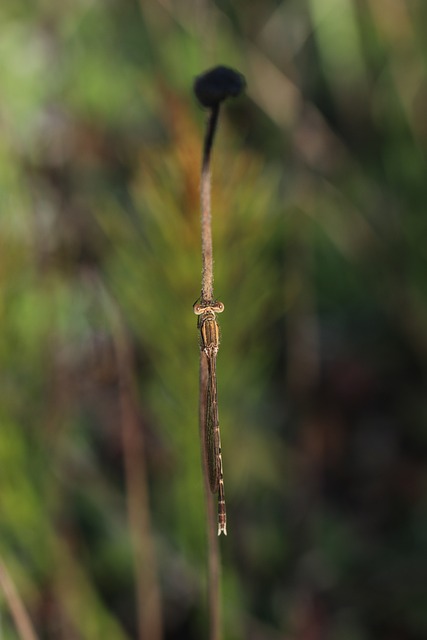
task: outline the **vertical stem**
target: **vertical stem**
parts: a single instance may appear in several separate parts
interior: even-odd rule
[[[138,640],[161,640],[163,636],[160,590],[157,575],[157,566],[155,546],[151,528],[147,476],[145,442],[139,423],[137,395],[135,381],[135,369],[133,353],[119,307],[100,279],[97,278],[109,316],[119,382],[120,425],[123,447],[128,523],[134,559],[138,624]]]
[[[208,376],[208,366],[207,357],[205,353],[201,350],[200,363],[200,387],[199,410],[200,439],[201,445],[203,474],[205,498],[207,521],[208,549],[208,596],[210,627],[210,640],[221,640],[220,579],[219,539],[216,531],[217,527],[215,512],[214,494],[210,491],[207,453],[205,445],[206,437],[206,419],[205,421]]]
[[[20,638],[22,640],[38,640],[28,614],[26,610],[23,602],[9,573],[4,564],[0,559],[0,587],[4,595]]]
[[[219,115],[219,104],[211,109],[204,143],[202,167],[201,178],[201,226],[202,248],[202,287],[201,302],[209,302],[213,300],[213,257],[212,240],[211,217],[211,185],[210,166],[211,152]]]
[[[134,555],[137,598],[138,632],[138,640],[159,640],[163,637],[159,588],[157,580],[157,568],[155,547],[150,525],[149,506],[145,460],[146,452],[135,405],[132,357],[123,330],[119,329],[121,334],[114,337],[119,378],[121,414],[121,429],[126,481],[126,488],[129,526]]]
[[[202,451],[202,460],[207,520],[208,550],[208,596],[209,602],[210,640],[221,640],[220,582],[220,568],[219,545],[214,514],[214,496],[210,490],[207,454],[205,445],[206,439],[206,413],[208,370],[207,356],[202,349],[200,361],[200,389],[199,412],[200,436]],[[202,279],[201,302],[213,302],[213,256],[211,218],[211,185],[210,164],[212,147],[220,110],[219,104],[212,108],[209,118],[204,143],[201,177],[201,229],[202,251]]]

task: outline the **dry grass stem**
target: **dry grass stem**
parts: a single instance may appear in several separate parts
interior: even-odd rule
[[[201,178],[201,227],[202,249],[202,283],[201,302],[211,302],[213,299],[213,256],[212,237],[211,214],[211,186],[210,163],[212,146],[219,115],[219,105],[212,109],[209,115],[207,130],[204,145]]]
[[[15,625],[21,640],[37,640],[37,636],[34,630],[24,604],[8,571],[3,561],[0,559],[0,587],[3,592]]]
[[[112,336],[117,366],[119,386],[120,424],[124,462],[128,519],[134,562],[138,624],[138,639],[162,640],[163,632],[160,591],[157,575],[156,551],[151,528],[149,500],[147,482],[146,455],[144,439],[139,417],[137,395],[135,383],[135,370],[133,354],[119,307],[102,283],[100,283],[111,324]]]
[[[206,405],[208,377],[208,366],[206,354],[201,350],[200,361],[200,383],[199,414],[200,436],[202,461],[207,523],[208,545],[208,599],[210,626],[210,640],[220,640],[222,636],[221,631],[220,577],[219,540],[217,534],[217,526],[215,504],[215,496],[210,489],[207,453],[205,445],[206,439],[206,422],[204,418],[206,411]]]

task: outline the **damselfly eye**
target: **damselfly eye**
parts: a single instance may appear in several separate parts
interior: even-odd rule
[[[193,310],[196,315],[201,315],[203,312],[205,308],[201,304],[197,303],[196,302],[193,306]]]
[[[224,310],[224,305],[222,302],[218,301],[212,306],[213,311],[217,313],[222,313]]]

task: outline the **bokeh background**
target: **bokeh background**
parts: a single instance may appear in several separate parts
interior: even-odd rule
[[[3,569],[0,602],[1,638],[25,637],[16,631],[3,573],[6,569],[41,639],[196,640],[207,637],[206,534],[198,432],[198,338],[192,306],[200,291],[199,168],[206,115],[192,95],[193,76],[217,64],[232,65],[247,76],[247,95],[225,105],[214,152],[213,181],[215,292],[225,305],[218,365],[219,395],[229,535],[221,538],[224,640],[421,640],[427,638],[427,267],[426,248],[427,226],[427,4],[421,0],[256,0],[252,1],[80,0],[62,2],[3,0],[0,10],[0,353],[0,557]]]

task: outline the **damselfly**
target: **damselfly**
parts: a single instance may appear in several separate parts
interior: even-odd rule
[[[208,467],[209,483],[212,493],[218,493],[218,535],[223,533],[227,536],[226,525],[226,510],[224,488],[219,419],[218,414],[216,368],[216,358],[219,346],[219,329],[215,313],[221,313],[224,309],[223,303],[218,301],[212,302],[200,303],[196,302],[193,307],[195,313],[198,317],[198,327],[200,332],[202,357],[206,357],[207,365],[207,379],[205,405],[205,414],[201,417],[204,421],[204,430],[205,438],[204,445]]]

